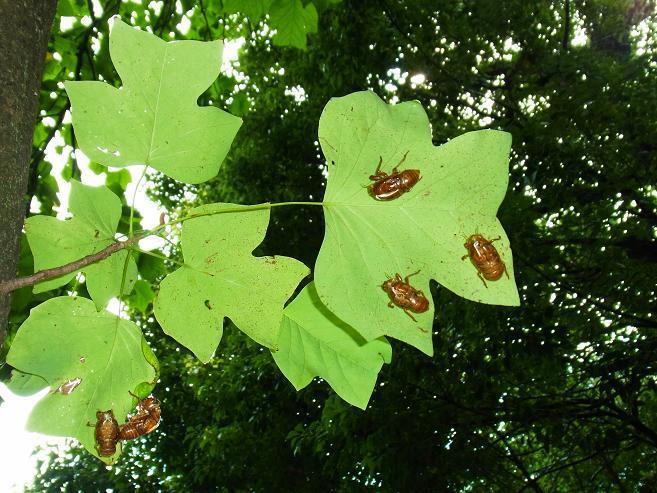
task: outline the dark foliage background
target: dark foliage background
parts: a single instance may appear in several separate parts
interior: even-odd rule
[[[277,370],[269,354],[229,326],[215,358],[204,366],[163,334],[150,313],[133,308],[163,366],[157,394],[164,404],[160,429],[130,447],[120,463],[110,470],[75,446],[63,456],[51,455],[31,491],[300,491],[657,492],[657,328],[655,282],[657,275],[657,82],[655,5],[645,0],[466,1],[368,0],[318,1],[319,33],[308,36],[308,50],[273,46],[264,20],[229,13],[228,2],[154,1],[150,7],[113,0],[102,1],[102,13],[90,3],[68,0],[65,14],[88,18],[62,33],[56,18],[43,82],[41,119],[34,140],[30,194],[40,201],[42,213],[52,213],[57,185],[43,151],[57,131],[73,146],[74,137],[65,117],[68,103],[60,82],[66,78],[99,79],[120,85],[107,54],[107,20],[116,13],[168,39],[184,15],[192,22],[187,39],[245,38],[234,73],[221,76],[199,102],[228,109],[245,120],[220,175],[212,182],[189,188],[158,176],[152,195],[175,214],[195,204],[181,199],[185,190],[195,192],[198,202],[229,201],[245,203],[321,200],[325,179],[316,134],[320,112],[330,98],[369,88],[391,101],[420,99],[431,119],[435,145],[479,127],[501,129],[513,134],[510,186],[499,215],[511,239],[522,300],[521,308],[487,307],[464,300],[435,285],[434,358],[394,342],[393,364],[385,367],[367,412],[346,405],[321,381],[297,393]],[[262,252],[291,255],[312,266],[323,236],[323,222],[319,208],[276,208]],[[14,299],[13,331],[40,299],[25,291]],[[124,173],[108,173],[107,182],[120,194],[130,178]],[[75,159],[70,158],[65,178],[80,176]],[[290,89],[302,88],[306,98],[295,98]],[[155,287],[162,274],[156,269],[151,277]],[[29,252],[25,252],[22,266],[29,271]]]

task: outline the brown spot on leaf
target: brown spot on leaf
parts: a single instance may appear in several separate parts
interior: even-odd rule
[[[72,393],[81,382],[83,380],[79,377],[68,380],[59,386],[56,391],[64,395],[68,395]]]

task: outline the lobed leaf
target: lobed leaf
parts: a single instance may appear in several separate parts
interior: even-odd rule
[[[71,81],[64,83],[71,102],[73,123],[79,147],[92,160],[107,166],[122,167],[135,164],[146,164],[178,180],[190,183],[204,182],[216,175],[241,124],[241,119],[213,107],[199,107],[196,102],[201,93],[218,77],[222,59],[222,42],[176,41],[167,43],[151,34],[137,30],[115,18],[110,36],[111,57],[124,85],[118,89],[102,82],[86,81]]]
[[[12,370],[10,379],[6,384],[7,388],[14,394],[21,396],[30,396],[48,387],[48,382],[39,376],[26,373],[14,369]]]
[[[146,313],[148,307],[155,297],[155,294],[151,288],[151,286],[148,282],[141,280],[136,281],[133,294],[130,295],[129,300],[131,305],[142,313]]]
[[[272,0],[224,0],[223,5],[225,13],[230,14],[241,12],[252,22],[256,22],[268,12],[272,2]]]
[[[7,362],[24,375],[22,384],[15,385],[35,389],[44,379],[53,391],[37,403],[28,420],[28,429],[49,435],[75,437],[91,453],[98,456],[95,446],[94,428],[97,411],[112,410],[119,423],[125,422],[127,414],[134,410],[134,401],[129,392],[140,392],[143,396],[144,386],[152,390],[157,377],[157,360],[146,343],[139,327],[108,312],[97,312],[92,302],[86,298],[55,297],[34,308],[19,330],[7,356]],[[80,381],[69,393],[57,391],[59,387],[76,379]],[[112,462],[120,454],[120,446],[116,455],[102,460]]]
[[[372,92],[357,92],[344,97],[331,99],[322,113],[319,128],[320,143],[328,162],[329,176],[324,201],[326,232],[316,265],[315,276],[317,289],[322,300],[329,309],[369,340],[387,335],[411,344],[430,356],[433,352],[431,334],[433,318],[433,304],[427,312],[414,314],[417,324],[401,308],[388,308],[388,297],[381,287],[383,282],[398,273],[403,277],[419,271],[410,284],[428,294],[430,278],[466,299],[493,304],[518,305],[519,299],[514,280],[512,258],[508,238],[495,215],[507,189],[510,134],[489,130],[466,133],[439,147],[433,146],[430,126],[425,112],[417,101],[388,106]],[[462,260],[465,239],[476,232],[490,239],[500,237],[495,245],[510,275],[484,285],[475,267],[468,259]],[[368,194],[367,187],[380,159],[384,162],[381,170],[390,173],[407,153],[401,169],[420,169],[422,178],[409,192],[392,201],[377,201]]]
[[[390,363],[392,355],[391,346],[385,338],[380,338],[367,342],[351,327],[339,319],[324,306],[319,298],[313,282],[302,290],[299,294],[285,309],[278,345],[280,350],[272,353],[275,362],[289,381],[299,390],[309,384],[316,375],[328,382],[338,395],[351,404],[362,409],[366,408],[374,388],[378,374],[384,362]]]
[[[32,216],[25,221],[25,230],[34,258],[34,271],[61,266],[102,250],[114,242],[114,238],[121,215],[121,203],[118,197],[106,187],[91,187],[72,180],[69,205],[73,218],[64,221],[48,216]],[[137,277],[137,265],[127,250],[122,250],[103,260],[87,266],[78,271],[39,283],[34,288],[34,293],[44,292],[65,285],[79,272],[84,272],[88,291],[99,310],[103,309],[111,298],[130,293]]]
[[[317,33],[318,16],[316,8],[311,2],[304,6],[301,0],[274,0],[269,11],[271,25],[277,32],[273,38],[273,44],[280,46],[293,46],[305,50],[307,46],[306,38],[308,33]]]
[[[187,347],[203,362],[209,361],[217,347],[222,335],[224,317],[230,317],[234,324],[255,341],[272,349],[276,348],[284,304],[290,297],[301,280],[310,272],[303,263],[288,257],[255,257],[250,253],[263,241],[269,221],[270,211],[266,203],[261,209],[218,203],[192,209],[190,220],[183,224],[181,241],[185,264],[162,281],[159,294],[154,304],[155,316],[165,332]]]

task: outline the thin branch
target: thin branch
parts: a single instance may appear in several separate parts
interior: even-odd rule
[[[0,282],[0,294],[5,294],[24,287],[33,285],[43,281],[69,274],[87,266],[105,259],[117,252],[133,245],[143,238],[143,236],[135,236],[127,240],[113,243],[104,249],[100,251],[64,265],[39,271],[29,276],[9,280]]]
[[[534,478],[532,473],[527,468],[521,458],[517,456],[515,452],[504,436],[499,431],[495,430],[494,431],[505,447],[508,454],[504,454],[505,458],[509,459],[522,473],[525,479],[525,484],[523,489],[529,487],[537,493],[543,493],[543,490],[538,482]]]
[[[649,319],[645,318],[610,307],[594,299],[587,299],[588,303],[600,309],[631,321],[632,325],[639,327],[652,328],[657,328],[657,322]],[[571,285],[554,279],[537,267],[532,263],[522,256],[514,252],[520,262],[535,272],[544,279],[569,292],[581,295],[581,293]]]

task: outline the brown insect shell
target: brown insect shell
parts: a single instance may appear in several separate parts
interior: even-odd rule
[[[119,438],[119,428],[118,423],[114,416],[113,412],[111,409],[107,411],[97,411],[96,415],[97,419],[95,430],[96,449],[101,457],[106,457],[114,455],[116,452],[116,444]]]
[[[420,171],[416,169],[410,169],[399,172],[395,172],[389,175],[383,175],[379,176],[375,175],[370,176],[370,180],[376,180],[372,184],[368,186],[368,191],[371,196],[377,200],[392,200],[411,190],[414,185],[421,179]]]
[[[383,283],[382,289],[387,292],[391,301],[399,307],[407,309],[416,313],[422,313],[428,310],[429,306],[429,301],[420,291],[414,288],[402,280],[398,273],[395,278],[391,278]]]
[[[478,234],[474,234],[467,239],[464,245],[468,252],[470,258],[473,264],[486,280],[493,281],[499,280],[506,270],[506,267],[494,245],[482,235]]]
[[[161,414],[160,402],[152,395],[140,401],[137,405],[137,409],[135,414],[129,418],[129,421],[120,428],[120,440],[131,440],[151,432],[159,425]]]
[[[120,427],[119,439],[124,441],[131,440],[138,438],[141,434],[137,429],[133,423],[129,422]]]
[[[156,429],[159,424],[159,416],[147,416],[140,418],[133,417],[130,421],[121,427],[119,438],[122,440],[130,440],[138,438],[138,437],[149,433]]]

